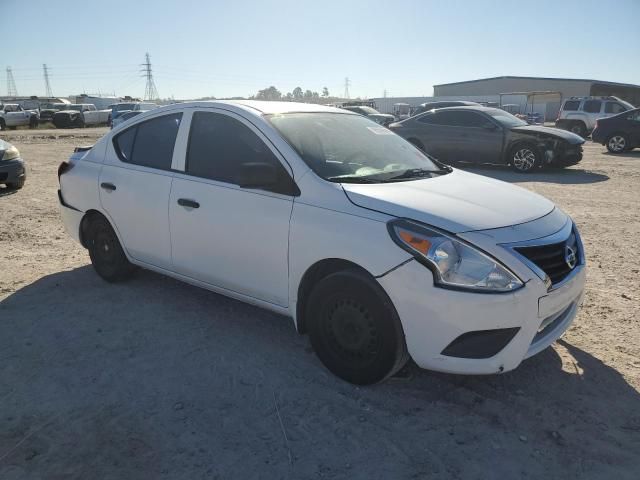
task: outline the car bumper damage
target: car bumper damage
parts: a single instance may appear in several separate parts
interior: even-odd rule
[[[475,293],[445,289],[435,286],[431,271],[415,260],[408,262],[378,279],[394,303],[402,324],[409,352],[414,361],[422,368],[455,374],[490,374],[506,372],[514,369],[524,360],[542,351],[563,335],[572,323],[583,300],[586,270],[581,242],[572,222],[568,220],[560,231],[547,237],[552,241],[560,237],[576,235],[579,248],[577,264],[566,277],[554,284],[540,271],[519,260],[517,253],[504,264],[517,271],[525,282],[525,286],[511,293]],[[494,243],[494,252],[513,250]],[[489,236],[482,232],[472,232],[477,236]]]

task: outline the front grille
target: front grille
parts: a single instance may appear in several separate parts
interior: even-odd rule
[[[581,252],[578,251],[578,244],[574,233],[572,232],[568,239],[563,242],[538,246],[516,247],[515,250],[533,263],[543,271],[550,279],[553,286],[566,278],[572,271],[579,262]],[[575,263],[572,268],[567,260],[568,248],[571,248],[575,254]]]

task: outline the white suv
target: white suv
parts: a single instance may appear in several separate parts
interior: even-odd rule
[[[587,136],[594,128],[598,119],[613,116],[623,112],[635,108],[630,104],[614,96],[600,97],[595,97],[570,97],[563,102],[555,123],[556,127],[568,130],[583,137]]]
[[[137,265],[291,317],[298,331],[307,334],[323,365],[342,378],[361,385],[382,381],[402,367],[409,355],[423,368],[456,373],[485,374],[509,371],[556,340],[570,325],[582,300],[585,278],[585,257],[578,232],[572,220],[548,200],[516,186],[444,166],[387,129],[362,116],[341,109],[298,103],[241,101],[237,102],[196,102],[173,105],[146,112],[110,132],[91,148],[80,148],[59,169],[61,214],[68,233],[87,248],[96,272],[109,282],[128,279]]]

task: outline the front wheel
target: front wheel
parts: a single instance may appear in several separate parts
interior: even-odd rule
[[[628,143],[627,138],[622,134],[614,134],[609,137],[606,142],[607,150],[611,153],[617,154],[623,152],[627,149]]]
[[[529,173],[533,171],[536,166],[540,164],[539,153],[534,147],[527,145],[523,145],[513,148],[510,154],[510,164],[515,171],[519,173]]]
[[[363,272],[354,269],[335,273],[323,278],[313,289],[308,300],[306,311],[311,343],[320,360],[333,374],[351,383],[365,385],[381,382],[398,371],[406,362],[408,358],[403,331],[397,314],[387,295],[377,283]]]
[[[108,221],[102,216],[97,215],[87,221],[90,222],[87,229],[87,235],[85,243],[88,249],[91,261],[97,273],[105,280],[109,282],[115,282],[124,280],[128,278],[133,274],[135,267],[128,261],[115,232]]]

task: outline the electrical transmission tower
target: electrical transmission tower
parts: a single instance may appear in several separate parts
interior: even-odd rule
[[[6,68],[7,86],[7,95],[11,97],[16,97],[19,95],[18,94],[14,78],[13,77],[11,66]]]
[[[152,70],[152,66],[150,60],[150,56],[147,52],[145,56],[146,62],[140,65],[144,67],[141,71],[146,79],[146,85],[144,97],[144,100],[153,100],[160,99],[153,79]]]
[[[43,68],[45,84],[46,94],[47,97],[53,97],[52,90],[50,85],[48,68],[46,64],[43,64]]]
[[[344,87],[344,98],[348,99],[350,98],[349,91],[349,87],[351,83],[348,77],[345,78]]]

